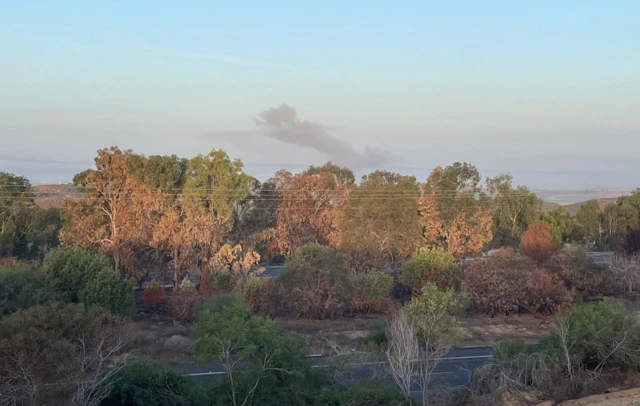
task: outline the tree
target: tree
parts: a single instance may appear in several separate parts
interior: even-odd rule
[[[402,264],[400,274],[403,282],[412,288],[414,292],[418,293],[420,288],[426,283],[434,283],[441,289],[447,289],[455,286],[458,281],[458,277],[457,273],[459,267],[453,255],[439,248],[435,248],[416,253],[411,259]]]
[[[24,238],[23,243],[20,250],[22,258],[42,261],[47,252],[59,245],[59,233],[63,225],[60,208],[56,208],[42,209],[35,207],[24,211],[23,216],[22,234]]]
[[[197,338],[195,356],[199,362],[219,362],[226,371],[225,379],[212,388],[212,393],[221,405],[271,405],[296,404],[304,398],[310,399],[317,389],[311,383],[316,376],[305,356],[305,346],[302,340],[280,331],[272,320],[252,315],[246,305],[235,303],[223,307],[217,312],[206,310],[199,313],[195,327]]]
[[[624,249],[628,255],[636,255],[640,250],[640,223],[627,231],[625,238],[625,244]]]
[[[288,259],[278,278],[278,282],[286,291],[291,310],[296,317],[307,317],[323,319],[329,317],[341,316],[349,311],[351,306],[351,299],[354,291],[351,285],[350,270],[346,265],[344,256],[331,248],[315,244],[311,244],[298,248]]]
[[[609,279],[615,289],[620,293],[631,293],[640,286],[640,256],[631,256],[618,253],[607,261],[607,268],[609,275]]]
[[[351,253],[364,252],[377,261],[362,264],[360,268],[372,268],[382,270],[411,255],[420,244],[420,228],[418,222],[419,217],[416,197],[418,193],[418,189],[415,178],[385,171],[376,171],[363,177],[359,186],[353,189],[350,193],[344,216],[340,224],[342,235],[340,249],[352,258],[359,256]]]
[[[0,403],[12,404],[97,406],[108,393],[110,388],[110,377],[124,365],[123,349],[126,343],[126,332],[118,319],[101,309],[93,308],[87,311],[82,306],[74,304],[37,306],[17,312],[0,320]]]
[[[131,316],[133,312],[134,301],[133,282],[121,279],[112,269],[106,269],[101,271],[89,280],[79,293],[80,301],[87,307],[99,306],[110,311],[114,314],[125,316]]]
[[[249,194],[249,187],[254,180],[243,172],[243,163],[238,159],[232,161],[223,150],[213,150],[207,155],[199,155],[189,160],[187,167],[187,175],[183,189],[183,202],[185,210],[192,214],[208,214],[221,223],[233,222],[235,206]]]
[[[581,205],[576,215],[576,220],[582,225],[584,232],[584,237],[593,243],[602,243],[604,228],[602,213],[597,200],[589,200]]]
[[[634,191],[631,195],[623,196],[619,197],[615,204],[611,204],[605,207],[603,213],[603,223],[606,235],[608,235],[610,246],[616,236],[625,235],[628,230],[640,223],[640,189]]]
[[[492,232],[494,237],[491,245],[494,247],[509,246],[515,247],[519,244],[522,233],[533,223],[538,220],[542,202],[534,193],[524,186],[513,187],[512,183],[513,177],[509,174],[502,174],[492,178],[487,178],[486,183],[487,187],[487,191],[491,200],[491,212],[493,219],[493,227]]]
[[[520,246],[520,250],[523,254],[536,261],[539,267],[550,258],[558,249],[557,245],[553,240],[553,236],[549,227],[545,222],[538,222],[531,225],[527,231],[522,236]]]
[[[58,245],[58,233],[62,225],[60,210],[56,208],[42,209],[36,206],[33,199],[35,193],[26,179],[10,175],[4,177],[0,171],[0,182],[13,177],[15,182],[0,186],[0,226],[0,257],[13,257],[23,260],[37,260],[41,261],[45,253],[50,249]],[[27,182],[23,185],[17,186],[18,182]],[[21,193],[15,193],[19,188],[23,188]]]
[[[51,278],[53,285],[63,296],[65,300],[76,303],[80,301],[81,293],[90,281],[97,277],[100,273],[111,270],[106,258],[99,254],[79,247],[69,246],[64,246],[53,250],[46,255],[43,264],[43,269],[47,275]]]
[[[425,241],[429,247],[442,248],[457,256],[478,253],[492,238],[491,228],[492,220],[489,211],[488,202],[481,193],[480,182],[480,175],[475,167],[466,163],[457,162],[445,168],[438,167],[433,170],[426,182],[422,187],[419,201],[421,218],[421,224]]]
[[[298,175],[286,175],[277,188],[280,199],[276,215],[276,222],[275,237],[281,255],[288,256],[296,249],[305,244],[315,242],[325,245],[337,247],[341,239],[339,224],[342,218],[347,201],[347,187],[332,172],[320,172],[316,174],[306,173]]]
[[[48,279],[44,273],[26,265],[18,264],[0,268],[0,319],[17,311],[50,302],[57,298],[57,294],[52,288]]]
[[[561,205],[552,210],[543,212],[540,220],[548,225],[553,236],[553,240],[556,245],[560,246],[565,243],[579,243],[584,241],[584,231],[583,226],[566,211]]]
[[[329,161],[323,165],[318,167],[314,166],[310,166],[303,174],[315,175],[319,175],[324,173],[328,173],[332,174],[336,182],[336,183],[340,183],[348,187],[348,188],[354,185],[355,181],[355,177],[353,171],[345,167],[341,167]]]
[[[135,360],[112,376],[110,380],[111,389],[108,395],[102,402],[101,406],[117,406],[121,405],[140,406],[162,406],[166,405],[185,406],[205,405],[204,396],[199,391],[195,383],[191,377],[174,372],[171,368],[157,364],[148,359],[143,358]]]
[[[134,155],[130,150],[122,151],[116,147],[99,150],[95,162],[96,169],[83,172],[74,176],[74,184],[85,192],[80,202],[67,201],[66,206],[67,221],[61,233],[61,241],[75,244],[87,248],[95,248],[112,259],[115,270],[123,276],[127,273],[137,276],[145,273],[149,261],[139,261],[142,252],[148,249],[148,243],[151,239],[154,214],[161,202],[154,193],[135,176],[129,172],[128,161]]]
[[[145,185],[162,196],[173,199],[180,195],[185,182],[187,173],[188,159],[176,157],[176,155],[166,156],[155,155],[147,157],[136,154],[132,154],[127,161],[127,171],[138,178]]]
[[[422,405],[430,405],[429,386],[432,380],[434,371],[439,362],[450,349],[457,331],[457,321],[454,315],[459,309],[459,305],[456,300],[452,290],[441,292],[433,283],[423,286],[421,297],[412,299],[405,311],[400,311],[390,319],[387,329],[388,349],[386,353],[392,377],[410,403],[412,399],[412,385],[417,383],[422,395]]]
[[[174,275],[174,287],[179,283],[189,269],[195,266],[203,268],[218,249],[224,238],[229,233],[229,223],[222,223],[220,219],[205,213],[191,213],[183,208],[181,204],[177,202],[176,206],[165,211],[154,229],[151,245],[167,253],[171,259]]]
[[[16,236],[18,217],[19,213],[23,210],[34,206],[34,195],[30,183],[26,178],[5,172],[0,172],[0,257],[5,256],[12,256],[14,247],[17,241]]]

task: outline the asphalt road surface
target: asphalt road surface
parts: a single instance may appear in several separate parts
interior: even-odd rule
[[[469,383],[472,371],[478,367],[490,362],[492,358],[492,347],[473,347],[469,348],[454,348],[439,363],[434,372],[433,384],[444,383],[454,386],[463,386]],[[346,362],[342,369],[346,381],[354,383],[361,380],[377,377],[387,381],[389,378],[385,365],[385,356],[382,354],[371,359]],[[189,375],[198,383],[203,384],[216,378],[226,375],[224,368],[219,363],[211,363],[203,365],[191,364],[173,365],[172,370]],[[329,367],[335,364],[337,358],[325,356],[308,357],[315,368]],[[414,391],[418,392],[417,385]]]
[[[609,260],[613,257],[614,253],[612,252],[586,252],[587,256],[591,257],[596,264],[605,265],[607,264]],[[263,277],[274,278],[278,277],[280,271],[284,268],[284,264],[268,264],[262,266],[265,270],[262,275]],[[477,258],[470,257],[465,258],[465,262],[469,265]]]

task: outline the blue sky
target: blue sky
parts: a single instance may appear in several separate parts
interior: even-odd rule
[[[221,2],[115,1],[0,1],[0,169],[24,174],[35,180],[63,180],[89,165],[98,148],[115,144],[147,154],[162,153],[190,156],[220,147],[244,161],[249,171],[263,178],[281,167],[296,169],[325,161],[328,157],[311,149],[285,144],[256,132],[253,120],[260,112],[285,103],[296,108],[299,118],[317,124],[358,151],[370,146],[390,153],[386,168],[425,178],[433,166],[463,160],[475,164],[486,174],[511,171],[519,182],[538,188],[613,188],[638,186],[640,125],[640,3],[636,1],[478,1]]]

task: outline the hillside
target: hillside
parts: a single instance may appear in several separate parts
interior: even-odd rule
[[[544,211],[549,211],[554,209],[559,206],[561,206],[571,214],[571,216],[575,216],[580,208],[585,202],[581,202],[570,204],[562,204],[550,202],[543,202],[542,209]],[[603,209],[607,206],[616,202],[617,198],[601,198],[597,199],[600,209]]]
[[[74,185],[68,184],[61,185],[36,185],[33,187],[36,195],[35,200],[36,204],[41,208],[62,207],[65,200],[69,199],[78,200],[82,197],[82,194],[78,191]]]

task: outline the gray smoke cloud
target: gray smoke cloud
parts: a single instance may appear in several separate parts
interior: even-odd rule
[[[330,160],[338,164],[343,165],[355,170],[373,168],[378,167],[387,163],[389,156],[388,152],[375,148],[367,147],[362,151],[358,151],[351,145],[342,141],[334,136],[329,134],[326,127],[320,124],[298,119],[296,108],[284,104],[277,108],[270,108],[262,112],[254,120],[257,126],[262,129],[267,137],[289,144],[313,149],[323,154]]]

